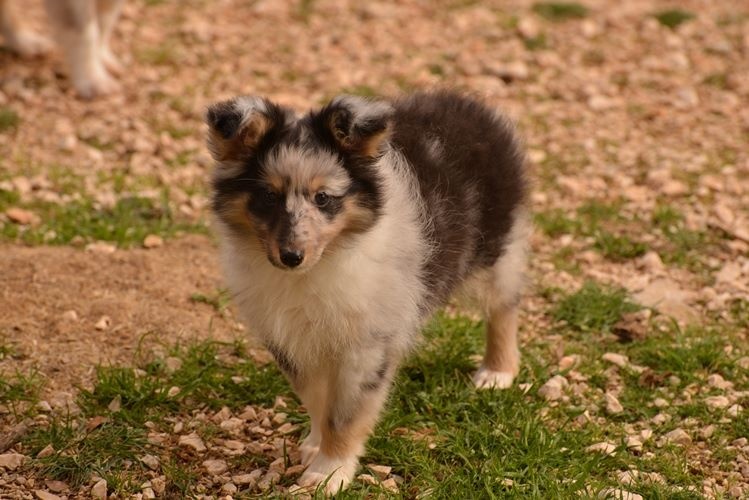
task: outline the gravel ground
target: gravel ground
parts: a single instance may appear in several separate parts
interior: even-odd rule
[[[139,335],[157,329],[163,342],[210,335],[230,341],[242,332],[231,316],[189,299],[192,293],[213,293],[221,287],[211,240],[207,237],[164,233],[110,247],[86,236],[65,239],[48,225],[67,216],[64,207],[83,202],[94,208],[110,208],[135,195],[164,204],[176,223],[204,227],[210,162],[203,143],[201,116],[208,103],[241,93],[261,94],[302,110],[343,92],[367,95],[396,95],[414,89],[447,86],[478,95],[512,116],[525,139],[536,184],[532,200],[540,226],[533,238],[532,283],[526,302],[524,338],[553,337],[547,289],[574,290],[590,279],[623,287],[641,304],[654,307],[681,324],[719,325],[730,320],[732,307],[749,299],[749,6],[734,1],[684,0],[678,7],[694,16],[673,28],[662,25],[654,14],[674,6],[673,2],[589,0],[585,16],[559,20],[542,16],[529,1],[404,0],[396,2],[236,0],[206,1],[134,0],[127,2],[112,44],[127,66],[121,94],[89,102],[77,100],[63,75],[59,55],[25,61],[0,48],[0,270],[0,339],[10,340],[23,356],[0,358],[0,374],[36,365],[48,383],[50,403],[90,383],[95,363],[130,359]],[[203,415],[222,425],[240,417],[242,442],[219,444],[233,453],[248,446],[263,446],[277,460],[283,413],[248,407],[252,415]],[[0,456],[0,477],[18,498],[65,498],[71,491],[38,478],[32,487],[15,479],[11,452]],[[723,491],[728,496],[749,495],[746,441],[728,444],[745,451],[736,466],[739,478]],[[728,385],[708,404],[744,413],[747,394]],[[555,403],[573,380],[562,377],[548,381],[543,396]],[[235,487],[287,472],[283,461],[257,477],[232,478]],[[573,225],[596,210],[607,213],[594,229]],[[40,5],[32,1],[28,12],[35,26],[46,27]],[[634,316],[623,330],[636,338],[645,318]],[[615,386],[605,401],[610,414],[620,411]],[[31,248],[22,243],[37,230],[33,243],[64,244]],[[220,477],[222,465],[218,459],[204,466]],[[692,439],[677,432],[666,439],[684,443]],[[689,452],[698,463],[705,454],[696,447]],[[575,361],[559,355],[559,364],[573,366]],[[16,422],[0,416],[6,431]],[[158,494],[159,476],[155,474],[151,490]],[[607,451],[606,442],[593,451]]]

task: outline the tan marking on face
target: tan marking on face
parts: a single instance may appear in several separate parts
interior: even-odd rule
[[[249,193],[240,193],[221,207],[218,212],[218,216],[226,223],[235,229],[239,229],[250,232],[254,232],[255,225],[247,209],[249,198]]]
[[[272,188],[278,192],[283,192],[285,185],[285,180],[282,176],[275,174],[270,175],[266,176],[265,180]]]

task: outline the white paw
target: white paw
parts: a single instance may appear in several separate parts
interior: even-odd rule
[[[120,89],[120,84],[103,69],[88,75],[80,75],[74,78],[73,84],[79,96],[85,99],[91,99],[100,96],[118,92]]]
[[[341,458],[336,458],[328,457],[319,452],[307,469],[302,475],[298,481],[299,486],[307,488],[316,488],[320,485],[324,484],[324,492],[329,495],[335,494],[343,489],[347,488],[353,479],[358,465],[358,461],[355,457]]]
[[[124,68],[122,64],[116,56],[112,52],[107,46],[102,46],[100,49],[100,54],[101,60],[107,70],[113,75],[118,76],[123,74]]]
[[[473,382],[478,389],[505,389],[511,387],[514,378],[514,374],[510,372],[500,371],[494,371],[482,366],[478,370],[473,377]]]
[[[47,38],[34,32],[25,30],[15,33],[7,38],[10,48],[22,56],[27,57],[32,57],[42,55],[51,51],[53,47],[53,43]]]
[[[301,456],[301,464],[307,466],[314,460],[317,455],[319,451],[319,440],[310,439],[314,436],[310,436],[305,439],[299,447],[299,449]]]

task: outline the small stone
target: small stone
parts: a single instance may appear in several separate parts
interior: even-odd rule
[[[278,412],[272,419],[272,422],[277,425],[281,425],[285,422],[287,418],[287,414],[282,412]]]
[[[725,396],[719,395],[721,396],[713,396],[705,398],[705,404],[709,407],[713,409],[720,409],[728,407],[730,404],[730,400]]]
[[[278,427],[277,432],[283,435],[284,434],[288,434],[294,432],[298,427],[288,422]]]
[[[654,416],[651,420],[652,423],[656,425],[661,425],[669,421],[671,418],[668,414],[662,413],[658,413],[658,414]]]
[[[19,467],[25,462],[26,458],[24,455],[13,452],[8,452],[10,453],[0,454],[0,468],[3,468],[7,470],[14,470]]]
[[[586,449],[587,452],[601,453],[605,455],[613,455],[617,448],[615,444],[608,442],[601,442],[588,446]]]
[[[193,432],[193,433],[186,435],[180,436],[179,441],[178,440],[179,445],[191,448],[198,452],[203,452],[207,450],[202,440],[197,433]]]
[[[218,475],[222,474],[228,470],[228,463],[224,460],[209,459],[202,462],[203,467],[207,470],[207,472],[213,475]]]
[[[666,400],[662,398],[656,398],[653,402],[654,406],[661,409],[670,406],[670,403]]]
[[[179,421],[175,423],[173,427],[173,432],[174,434],[178,434],[182,432],[184,428],[184,423],[180,421]]]
[[[383,481],[382,482],[382,487],[389,491],[393,493],[398,493],[399,489],[395,479],[391,478],[390,478]]]
[[[293,476],[301,474],[305,470],[306,466],[302,464],[299,464],[288,467],[283,473],[284,476]]]
[[[257,420],[257,413],[253,407],[249,406],[248,405],[238,417],[246,421],[252,421]]]
[[[687,432],[680,428],[677,428],[664,435],[664,439],[666,443],[682,445],[688,445],[692,442],[691,438]]]
[[[650,440],[653,435],[653,431],[650,429],[644,429],[640,431],[640,435],[644,441]]]
[[[257,483],[257,487],[263,492],[268,490],[281,479],[281,474],[276,471],[270,471]]]
[[[743,496],[743,491],[742,487],[738,485],[733,485],[728,491],[728,495],[733,498],[742,498]]]
[[[52,455],[56,452],[55,451],[54,447],[50,444],[46,445],[42,450],[40,450],[36,456],[36,458],[44,458]]]
[[[155,499],[156,495],[153,489],[150,486],[142,488],[141,492],[143,500],[144,499]]]
[[[749,442],[749,440],[745,437],[741,437],[736,439],[731,442],[731,445],[736,447],[741,448],[745,447]]]
[[[98,480],[91,489],[91,495],[93,499],[100,500],[105,500],[107,497],[107,480],[103,479]]]
[[[712,374],[708,376],[707,381],[710,386],[725,390],[733,388],[733,383],[724,379],[720,374]]]
[[[151,234],[146,236],[143,242],[144,248],[151,249],[161,247],[163,246],[164,242],[163,238],[157,235]]]
[[[240,418],[232,417],[226,420],[225,420],[220,423],[220,428],[224,430],[235,434],[239,432],[245,424],[244,420]]]
[[[42,490],[36,490],[35,493],[36,497],[40,500],[62,500],[59,496],[49,492]]]
[[[599,498],[605,499],[628,500],[643,500],[643,497],[641,495],[624,490],[621,489],[609,488],[600,491]]]
[[[171,374],[176,372],[181,368],[183,363],[181,359],[177,357],[170,356],[164,360],[166,371]]]
[[[224,447],[231,450],[244,450],[246,444],[241,441],[235,440],[225,440],[223,444]]]
[[[578,364],[580,359],[578,355],[571,355],[569,356],[565,356],[560,359],[558,365],[560,371],[565,371],[570,369],[574,367]]]
[[[169,398],[173,398],[177,396],[181,391],[180,387],[175,386],[173,386],[168,390],[167,395]]]
[[[716,426],[712,424],[710,424],[700,429],[699,433],[701,438],[704,439],[708,439],[713,436],[714,432],[715,432]]]
[[[626,368],[629,364],[629,359],[627,356],[616,353],[610,352],[606,352],[602,357],[603,360],[611,363],[621,368]]]
[[[166,487],[166,477],[162,475],[151,479],[151,484],[154,491],[157,495],[163,495],[165,491]]]
[[[109,329],[112,323],[111,317],[104,315],[96,322],[95,327],[97,330],[102,331]]]
[[[361,474],[356,478],[361,482],[365,484],[374,485],[375,485],[379,484],[378,480],[373,476],[369,474]]]
[[[555,375],[544,384],[538,391],[539,395],[548,401],[556,401],[562,397],[563,390],[568,384],[567,380],[560,375]]]
[[[62,315],[62,319],[63,319],[67,321],[78,321],[78,315],[76,311],[74,310],[67,310],[69,311],[65,311]]]
[[[262,469],[256,469],[250,473],[235,475],[231,477],[232,482],[237,485],[245,485],[254,486],[262,475],[263,473]]]
[[[85,248],[86,251],[94,253],[107,254],[113,254],[116,250],[116,245],[108,243],[99,241],[87,244]]]
[[[147,454],[140,458],[140,461],[150,468],[150,469],[155,471],[159,469],[160,463],[159,458],[151,454]]]
[[[237,492],[238,490],[237,486],[231,482],[226,482],[228,483],[223,484],[221,488],[221,492],[228,495],[231,495]]]
[[[749,356],[745,356],[740,358],[736,361],[737,366],[738,366],[743,369],[748,370],[749,370]]]
[[[28,210],[22,209],[17,207],[13,207],[6,210],[5,213],[9,220],[17,224],[22,225],[30,225],[38,220],[37,216],[32,212]]]
[[[606,412],[613,415],[621,413],[624,409],[619,401],[613,393],[607,392],[605,395],[606,408]]]
[[[42,412],[48,413],[52,411],[52,408],[49,402],[42,400],[37,403],[36,407]]]
[[[539,24],[535,19],[528,17],[520,19],[517,25],[517,29],[520,35],[525,39],[533,39],[538,37],[541,32]]]
[[[642,267],[646,270],[650,272],[657,272],[663,270],[664,266],[662,261],[658,253],[654,251],[649,251],[640,258],[639,262]]]
[[[44,483],[50,491],[54,493],[60,493],[65,491],[69,489],[69,486],[65,483],[61,481],[53,480],[48,480]]]
[[[635,435],[627,436],[625,441],[627,448],[637,451],[641,451],[643,448],[643,442],[640,436]]]
[[[370,470],[381,480],[386,479],[391,472],[393,467],[388,466],[371,464],[366,467]]]
[[[739,262],[727,262],[715,276],[716,282],[721,283],[731,284],[736,282],[740,278],[742,274],[742,270],[741,266]]]
[[[728,408],[726,412],[729,417],[738,417],[738,416],[741,411],[742,407],[738,404],[735,404]]]

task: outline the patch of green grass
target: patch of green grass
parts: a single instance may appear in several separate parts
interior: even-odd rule
[[[195,303],[203,303],[212,306],[216,312],[223,314],[230,303],[231,299],[230,293],[228,289],[223,288],[216,290],[214,294],[207,295],[200,293],[194,293],[190,296],[190,300]]]
[[[584,332],[607,332],[621,319],[623,314],[638,311],[641,307],[630,301],[625,291],[617,288],[602,286],[592,281],[587,281],[579,290],[560,299],[551,311],[552,318],[558,322],[562,322],[575,331]]]
[[[311,16],[314,11],[315,0],[298,0],[296,11],[297,15],[300,19],[306,23],[308,22]]]
[[[156,45],[145,47],[136,53],[136,57],[140,63],[159,66],[169,66],[176,65],[179,61],[180,55],[176,44],[172,42],[166,42]]]
[[[562,210],[555,209],[546,212],[542,212],[535,214],[534,219],[535,224],[548,236],[553,237],[557,237],[566,234],[576,234],[580,229],[580,221],[569,216]]]
[[[674,29],[685,22],[695,18],[695,14],[681,9],[669,9],[658,12],[654,16],[660,24],[669,28]]]
[[[141,244],[146,235],[155,234],[169,237],[181,231],[192,232],[206,232],[205,227],[201,224],[181,222],[174,216],[165,199],[159,202],[146,198],[129,197],[119,199],[113,208],[98,208],[89,200],[74,201],[63,205],[51,203],[37,203],[27,207],[41,218],[41,223],[35,226],[25,227],[9,224],[0,229],[0,237],[9,240],[20,240],[28,244],[68,244],[75,238],[90,241],[100,240],[113,242],[122,247],[128,247]],[[0,200],[0,210],[8,200]]]
[[[20,116],[12,109],[4,106],[0,106],[0,133],[8,132],[13,130],[17,128],[21,121]]]
[[[8,408],[17,421],[33,413],[33,407],[39,401],[39,397],[43,384],[43,380],[38,371],[33,370],[26,372],[16,371],[12,374],[0,372],[0,404]],[[13,353],[12,349],[8,349],[9,355]],[[0,361],[4,357],[0,356]]]
[[[727,74],[723,72],[717,72],[710,74],[704,78],[702,83],[708,85],[724,90],[727,89],[728,85]]]
[[[669,205],[660,205],[655,208],[652,217],[652,223],[659,230],[666,240],[657,250],[663,262],[681,266],[698,273],[706,269],[701,260],[701,256],[704,252],[705,247],[710,244],[711,237],[708,233],[689,229],[686,227],[684,215],[675,208]]]
[[[540,33],[534,37],[524,38],[523,43],[526,48],[527,49],[532,51],[545,49],[549,47],[548,39],[545,33]]]
[[[741,327],[749,327],[749,301],[742,299],[737,299],[732,301],[729,308],[730,313],[735,324]]]
[[[642,256],[646,253],[648,247],[644,244],[634,240],[627,236],[618,236],[605,231],[600,231],[596,236],[594,247],[602,253],[608,259],[614,261],[621,261]]]
[[[533,5],[532,9],[535,13],[548,20],[557,22],[572,19],[577,19],[586,17],[590,10],[584,5],[574,2],[540,2]]]
[[[159,455],[165,451],[147,441],[148,425],[166,431],[171,425],[163,419],[177,415],[184,417],[199,409],[214,411],[224,406],[237,410],[248,404],[271,406],[278,395],[289,395],[290,389],[277,369],[271,365],[260,367],[249,360],[240,346],[210,342],[202,342],[171,348],[168,354],[180,362],[170,369],[164,359],[156,358],[142,364],[140,369],[124,366],[98,366],[93,389],[81,389],[77,402],[81,415],[56,417],[49,426],[37,428],[25,442],[33,456],[50,443],[56,449],[54,455],[35,461],[34,465],[44,477],[66,481],[74,488],[87,482],[93,473],[103,476],[117,493],[131,493],[140,490],[144,475],[144,467],[137,458],[147,453]],[[183,463],[178,454],[163,461],[168,490],[176,495],[186,493],[195,482],[197,464]],[[213,424],[195,429],[206,440],[221,430]],[[293,400],[287,409],[289,422],[300,422]],[[176,394],[168,392],[175,387],[180,388]]]

